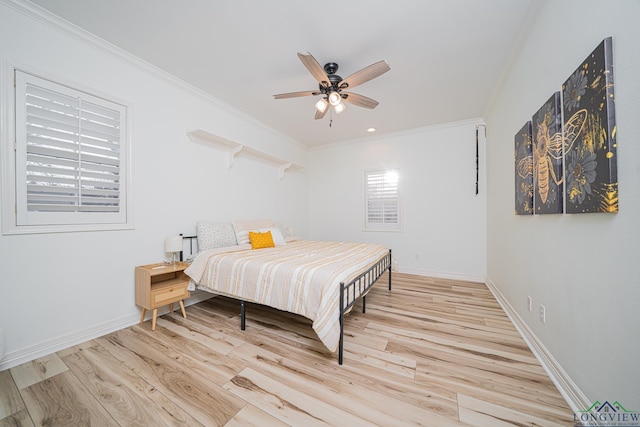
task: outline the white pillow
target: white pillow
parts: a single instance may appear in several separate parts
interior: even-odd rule
[[[275,245],[276,246],[281,246],[286,245],[286,242],[284,237],[281,231],[276,227],[268,227],[270,228],[265,228],[257,230],[260,231],[258,232],[264,233],[268,231],[271,232],[272,238]]]
[[[282,234],[285,238],[289,237],[293,235],[293,229],[290,227],[285,227],[282,223],[278,222],[276,222],[276,227],[280,230]]]
[[[233,227],[235,231],[236,239],[238,244],[246,244],[250,243],[249,235],[249,231],[254,231],[259,230],[263,228],[268,228],[275,227],[273,220],[269,218],[265,219],[251,220],[236,220],[232,221]]]

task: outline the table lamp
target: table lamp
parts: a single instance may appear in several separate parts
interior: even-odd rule
[[[183,251],[183,239],[181,235],[176,236],[170,236],[165,238],[165,252],[171,253],[171,263],[175,266],[176,257],[176,253]]]

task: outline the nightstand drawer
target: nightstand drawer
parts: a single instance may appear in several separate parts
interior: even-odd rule
[[[167,303],[188,298],[189,297],[189,293],[187,289],[188,283],[182,282],[184,283],[179,283],[168,286],[163,286],[158,289],[152,289],[151,294],[151,298],[152,306],[159,306],[167,304]]]

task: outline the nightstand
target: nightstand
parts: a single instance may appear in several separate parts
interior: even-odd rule
[[[180,306],[183,317],[186,318],[186,314],[183,302],[184,299],[189,298],[190,294],[188,290],[189,278],[183,271],[190,265],[184,262],[177,262],[173,264],[160,263],[140,266],[135,267],[135,303],[142,308],[142,313],[140,323],[144,321],[146,310],[153,310],[152,325],[152,330],[155,330],[156,326],[157,311],[158,307],[169,304],[170,312],[173,312],[173,303],[178,301]]]

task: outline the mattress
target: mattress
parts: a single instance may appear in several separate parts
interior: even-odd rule
[[[356,278],[388,254],[389,249],[379,244],[315,241],[299,240],[277,247],[252,250],[250,245],[240,245],[227,248],[217,248],[200,253],[185,272],[191,277],[197,289],[265,305],[304,316],[313,322],[313,328],[319,338],[330,351],[337,351],[340,335],[339,314],[340,282],[346,283]]]

